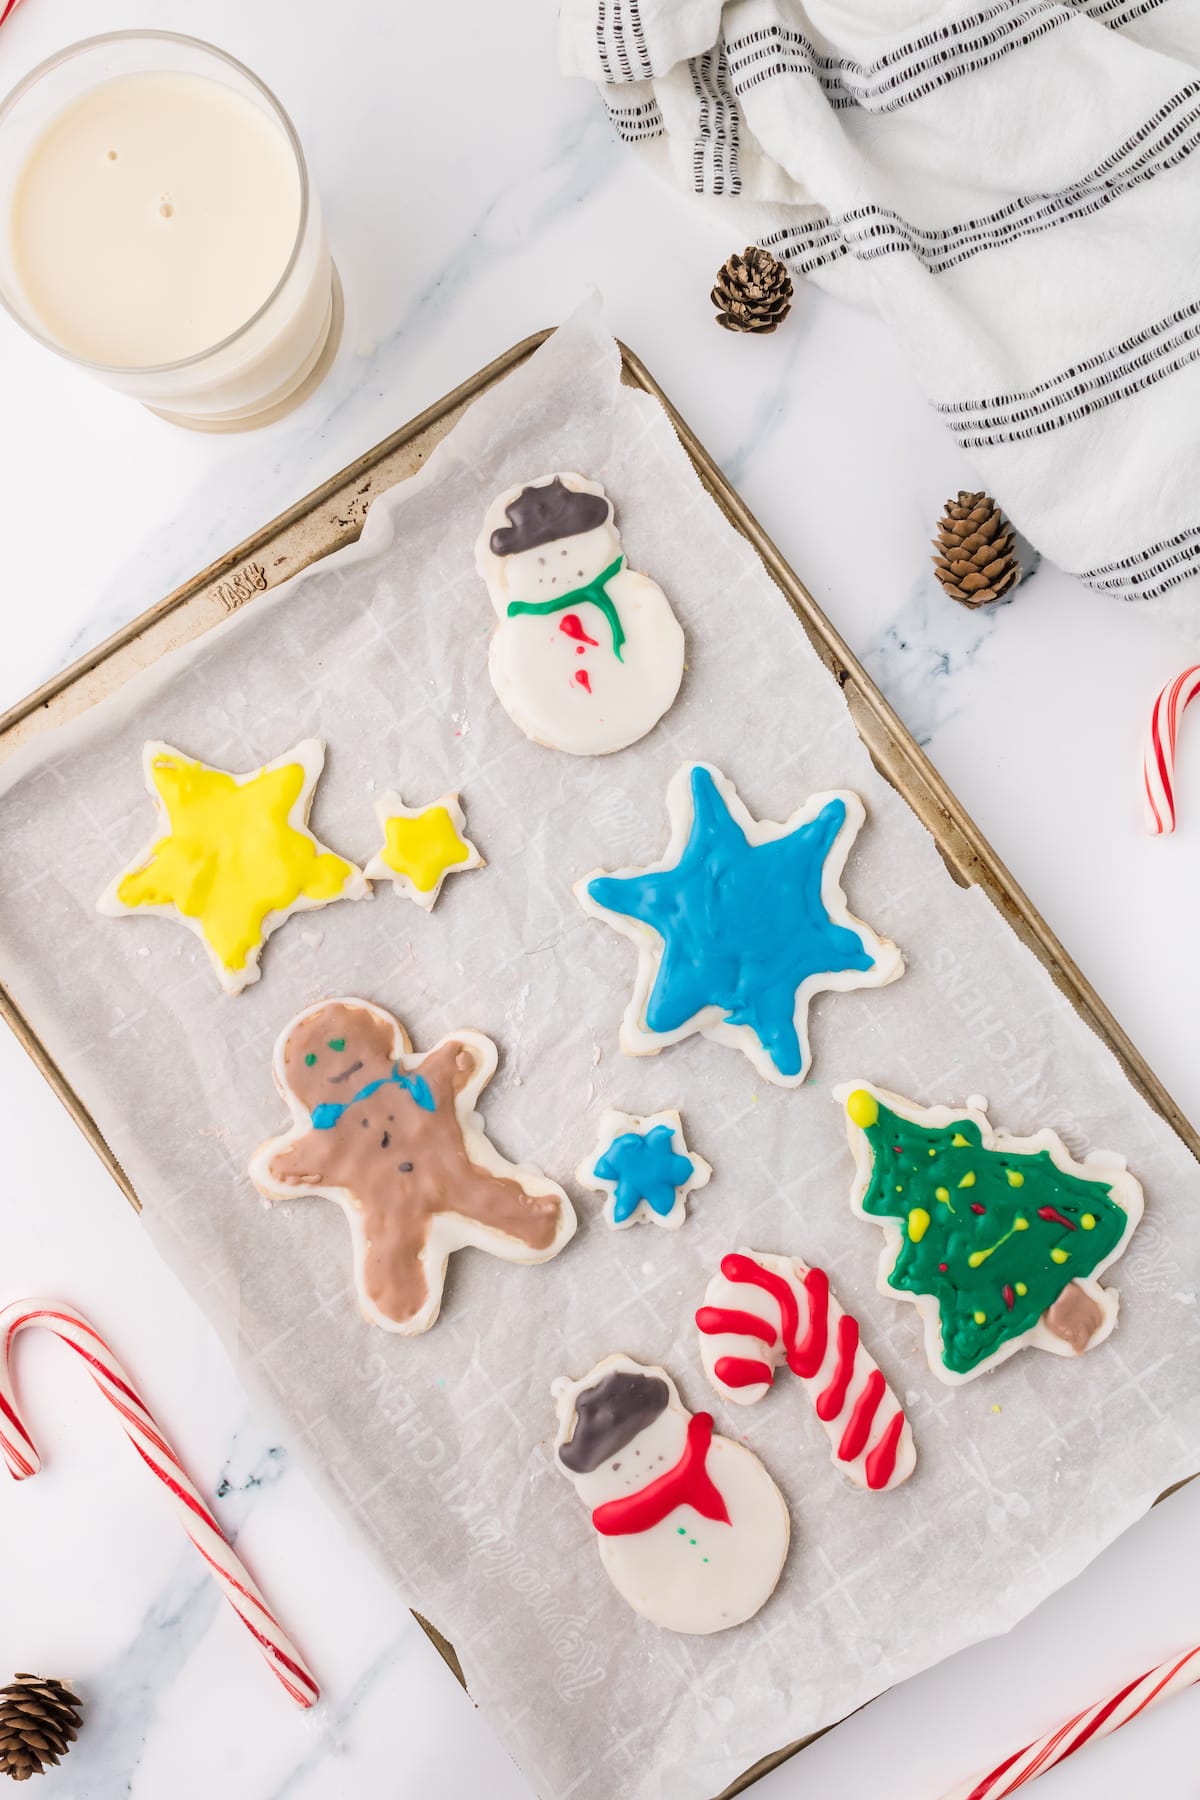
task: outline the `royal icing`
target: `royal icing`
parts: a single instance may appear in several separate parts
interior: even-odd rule
[[[858,1485],[877,1492],[899,1486],[914,1471],[916,1455],[912,1432],[899,1401],[860,1340],[858,1322],[838,1305],[825,1272],[795,1259],[743,1250],[724,1257],[696,1315],[702,1362],[711,1385],[725,1399],[742,1405],[758,1403],[767,1393],[781,1364],[795,1372],[828,1438],[834,1465]]]
[[[293,913],[370,894],[363,871],[323,846],[306,826],[314,790],[323,766],[324,745],[309,738],[284,755],[254,771],[239,775],[193,760],[162,741],[147,742],[143,754],[144,779],[157,811],[158,829],[144,850],[116,877],[98,901],[98,911],[112,917],[143,911],[173,918],[201,938],[222,987],[233,995],[260,978],[259,960],[264,943]]]
[[[407,808],[398,793],[389,790],[376,802],[375,809],[384,845],[364,868],[370,881],[390,881],[398,891],[426,911],[432,909],[448,875],[482,867],[485,862],[475,845],[465,836],[465,817],[457,793],[446,793],[425,807]]]
[[[507,490],[489,507],[476,548],[476,561],[500,622],[490,642],[489,669],[497,696],[516,725],[532,740],[580,756],[618,751],[647,734],[675,700],[684,668],[684,634],[657,583],[627,567],[611,504],[600,485],[575,473],[549,475]]]
[[[631,938],[638,947],[640,964],[621,1028],[621,1046],[629,1055],[651,1054],[696,1032],[741,1050],[765,1079],[782,1086],[799,1086],[809,1071],[808,1009],[817,993],[886,985],[904,971],[901,951],[849,913],[839,881],[847,853],[866,816],[859,796],[845,791],[815,795],[783,824],[752,818],[729,779],[706,763],[689,763],[676,772],[666,794],[672,833],[662,859],[641,868],[591,872],[574,887],[583,909]]]
[[[1079,1164],[1050,1129],[1022,1139],[994,1129],[986,1118],[986,1102],[975,1096],[962,1108],[926,1107],[864,1082],[839,1087],[834,1094],[845,1106],[857,1173],[851,1199],[855,1212],[883,1226],[885,1242],[877,1276],[880,1291],[915,1303],[924,1321],[926,1349],[931,1370],[949,1384],[962,1383],[994,1367],[1028,1344],[1062,1355],[1077,1355],[1108,1337],[1117,1320],[1118,1295],[1096,1279],[1122,1253],[1143,1212],[1142,1189],[1118,1156],[1095,1152]]]
[[[685,1222],[687,1195],[706,1185],[712,1173],[710,1164],[686,1147],[679,1113],[671,1109],[643,1117],[612,1110],[600,1118],[596,1148],[578,1167],[575,1175],[582,1185],[602,1190],[607,1196],[603,1215],[608,1226],[619,1229],[647,1221],[672,1230]]]
[[[268,1201],[312,1194],[337,1201],[350,1223],[361,1310],[367,1319],[389,1331],[410,1335],[426,1330],[438,1318],[449,1255],[469,1244],[514,1263],[542,1263],[555,1256],[576,1230],[576,1216],[563,1190],[534,1168],[507,1162],[490,1143],[474,1106],[498,1064],[493,1041],[475,1031],[456,1031],[423,1054],[414,1053],[403,1026],[386,1010],[357,999],[338,999],[311,1006],[290,1022],[277,1041],[274,1063],[275,1081],[292,1114],[292,1128],[260,1146],[250,1164],[251,1178]]]
[[[660,1368],[643,1366],[626,1355],[608,1355],[577,1382],[561,1377],[551,1387],[557,1406],[556,1460],[590,1513],[604,1567],[617,1590],[632,1608],[655,1624],[684,1634],[708,1634],[745,1622],[763,1606],[775,1588],[787,1554],[790,1526],[784,1498],[762,1463],[748,1448],[715,1434],[710,1414],[689,1414],[669,1376]]]

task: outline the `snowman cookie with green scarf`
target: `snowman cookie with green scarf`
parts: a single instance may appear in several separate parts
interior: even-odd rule
[[[578,756],[617,752],[646,735],[673,704],[684,667],[684,633],[657,583],[627,566],[611,503],[600,485],[574,473],[556,473],[507,490],[489,507],[476,550],[476,562],[500,622],[491,640],[488,669],[499,700],[516,725],[534,741]]]

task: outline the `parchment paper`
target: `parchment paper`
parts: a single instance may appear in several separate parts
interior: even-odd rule
[[[540,1794],[560,1800],[705,1800],[757,1759],[970,1642],[1004,1629],[1087,1563],[1170,1483],[1200,1467],[1200,1172],[982,896],[956,888],[922,827],[870,766],[834,683],[753,554],[707,499],[655,401],[619,385],[616,347],[587,314],[475,406],[419,476],[373,506],[362,542],[260,602],[13,762],[0,789],[0,972],[88,1104],[144,1200],[147,1227],[291,1424],[293,1443],[374,1546],[404,1595],[457,1645],[472,1692]],[[539,1164],[575,1192],[582,1227],[551,1265],[520,1269],[471,1250],[454,1257],[441,1322],[415,1341],[388,1336],[357,1316],[342,1213],[317,1200],[266,1210],[244,1176],[249,1152],[286,1121],[269,1072],[275,1034],[307,1002],[348,992],[395,1009],[420,1049],[456,1026],[494,1035],[503,1057],[483,1111],[502,1151]],[[1078,1363],[1028,1351],[965,1389],[945,1388],[925,1368],[916,1311],[875,1292],[880,1233],[849,1213],[851,1161],[832,1084],[864,1076],[927,1102],[987,1094],[994,1122],[1018,1133],[1053,1125],[1074,1149],[1122,1150],[1147,1190],[1146,1220],[1110,1277],[1123,1296],[1116,1336]],[[717,762],[756,815],[782,819],[812,791],[845,784],[864,795],[869,819],[846,871],[850,908],[905,948],[909,972],[888,989],[819,999],[813,1012],[815,1078],[800,1092],[768,1087],[739,1055],[699,1039],[636,1062],[616,1048],[636,956],[628,941],[580,913],[569,886],[584,871],[655,858],[666,840],[665,785],[685,757]],[[457,786],[488,869],[451,879],[429,917],[389,891],[292,920],[266,948],[262,981],[235,1000],[221,994],[198,941],[170,921],[98,918],[94,899],[151,828],[139,751],[150,736],[237,771],[274,757],[308,733],[330,745],[312,821],[320,838],[362,863],[377,846],[371,792],[396,785],[411,804]],[[672,1637],[631,1613],[604,1578],[587,1514],[551,1463],[550,1381],[617,1349],[669,1368],[688,1402],[760,1452],[793,1509],[793,1547],[776,1597],[745,1627],[704,1639]],[[484,506],[505,485],[565,467],[599,478],[614,498],[630,561],[662,582],[688,633],[688,667],[679,701],[651,737],[616,757],[576,760],[532,745],[495,702],[485,666],[493,615],[471,557]],[[848,1489],[797,1384],[785,1378],[756,1409],[725,1406],[702,1380],[692,1316],[721,1253],[740,1244],[821,1263],[911,1412],[920,1462],[907,1487],[882,1497]],[[689,1142],[715,1169],[682,1231],[605,1229],[598,1196],[577,1193],[570,1176],[608,1105],[637,1113],[680,1106]]]

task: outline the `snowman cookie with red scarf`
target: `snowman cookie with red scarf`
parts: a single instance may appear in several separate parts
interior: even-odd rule
[[[703,1636],[742,1623],[759,1611],[774,1590],[787,1555],[790,1527],[786,1502],[765,1467],[747,1447],[713,1433],[712,1415],[688,1413],[666,1371],[613,1353],[578,1380],[559,1378],[551,1387],[558,1411],[555,1457],[591,1514],[602,1562],[616,1589],[632,1608],[653,1623],[681,1633]]]
[[[647,576],[627,567],[611,503],[600,485],[575,473],[557,473],[508,489],[489,507],[476,548],[476,562],[500,622],[490,642],[489,670],[498,698],[517,726],[534,741],[578,756],[618,751],[646,735],[671,706],[679,689],[684,665],[684,634],[662,590]]]

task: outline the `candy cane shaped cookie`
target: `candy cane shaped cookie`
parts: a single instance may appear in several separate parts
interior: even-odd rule
[[[1176,821],[1174,786],[1174,763],[1181,717],[1188,704],[1200,691],[1200,664],[1184,670],[1179,676],[1162,688],[1154,704],[1145,744],[1143,763],[1146,829],[1152,836],[1174,832]]]
[[[41,1459],[18,1413],[10,1369],[12,1342],[23,1328],[38,1325],[51,1330],[83,1360],[97,1387],[115,1408],[132,1446],[164,1487],[189,1536],[285,1690],[300,1708],[310,1708],[319,1698],[318,1686],[186,1473],[144,1401],[106,1343],[82,1315],[69,1305],[44,1298],[14,1302],[0,1311],[0,1451],[14,1479],[21,1481],[38,1473]]]
[[[827,1274],[796,1259],[743,1250],[724,1257],[695,1319],[701,1335],[701,1358],[710,1383],[721,1396],[742,1405],[760,1401],[773,1383],[776,1368],[784,1361],[800,1379],[831,1444],[834,1462],[856,1484],[878,1492],[900,1485],[914,1471],[916,1456],[911,1429],[897,1400],[878,1367],[860,1343],[857,1320],[843,1311],[831,1294]]]

